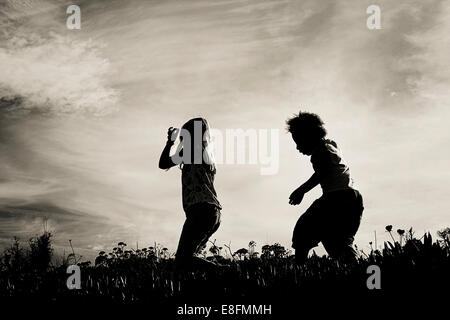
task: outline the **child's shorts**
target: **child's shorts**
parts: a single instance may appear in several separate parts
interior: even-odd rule
[[[298,249],[310,249],[318,245],[319,241],[323,244],[328,253],[334,252],[346,246],[351,246],[355,235],[359,227],[362,214],[364,208],[362,196],[357,190],[351,189],[346,189],[327,193],[323,195],[313,203],[299,219],[294,229],[292,242],[292,247]]]
[[[190,206],[186,213],[186,220],[184,224],[180,238],[176,255],[177,260],[184,259],[189,259],[206,244],[211,235],[216,232],[220,225],[220,218],[221,216],[220,209],[214,205],[207,203],[201,203]]]

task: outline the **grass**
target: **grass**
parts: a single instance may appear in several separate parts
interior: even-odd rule
[[[439,297],[440,292],[448,292],[450,263],[450,228],[438,232],[439,238],[435,239],[428,233],[417,239],[412,231],[397,230],[397,241],[392,233],[392,225],[385,228],[391,235],[393,241],[385,242],[382,250],[372,250],[367,253],[358,250],[358,260],[352,263],[344,263],[322,256],[312,255],[304,265],[296,267],[292,254],[278,244],[264,246],[261,255],[254,251],[255,243],[250,241],[248,249],[242,248],[233,253],[229,250],[222,256],[222,249],[211,242],[208,259],[227,266],[213,272],[198,270],[190,272],[175,272],[173,256],[166,248],[155,246],[138,250],[126,249],[126,244],[121,242],[108,253],[101,251],[93,263],[86,261],[77,263],[81,269],[81,290],[67,290],[67,266],[76,261],[74,252],[56,265],[52,262],[51,234],[47,232],[30,240],[27,248],[23,248],[17,239],[3,254],[0,261],[0,297],[14,299],[35,299],[62,303],[76,299],[81,301],[117,303],[130,305],[143,304],[157,306],[195,301],[215,303],[227,301],[255,301],[259,303],[266,301],[300,301],[317,297],[342,297],[348,293],[375,303],[380,295],[376,290],[367,290],[367,266],[374,264],[380,266],[382,292],[396,301],[418,295]]]

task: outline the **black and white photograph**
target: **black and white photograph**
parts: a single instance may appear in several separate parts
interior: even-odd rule
[[[411,314],[429,319],[447,306],[450,295],[450,1],[439,0],[0,0],[0,304],[14,312],[50,317],[125,316],[146,319],[215,319],[226,320],[301,319],[406,315]]]

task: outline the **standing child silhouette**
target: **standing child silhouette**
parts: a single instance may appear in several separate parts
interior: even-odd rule
[[[356,254],[352,246],[354,238],[359,226],[363,210],[363,202],[361,194],[353,187],[353,181],[350,175],[349,167],[344,163],[339,149],[334,141],[325,138],[327,133],[320,117],[314,113],[299,112],[299,114],[287,120],[287,128],[297,146],[297,150],[304,155],[311,156],[311,161],[314,171],[313,175],[290,195],[289,202],[292,206],[300,204],[305,194],[320,183],[323,195],[312,204],[298,220],[293,233],[292,246],[295,250],[295,257],[298,264],[306,262],[309,250],[322,242],[326,250],[331,257],[346,260],[354,260]]]
[[[182,171],[182,200],[186,218],[179,241],[175,259],[177,268],[191,268],[195,265],[213,267],[213,263],[195,256],[198,252],[207,242],[209,238],[219,228],[222,208],[218,199],[214,186],[214,178],[216,169],[210,146],[209,126],[206,120],[202,118],[194,118],[185,123],[180,130],[169,127],[168,132],[168,137],[166,145],[162,152],[159,163],[159,168],[167,170],[174,166],[179,165]],[[170,151],[179,133],[180,142],[174,155],[170,156]]]

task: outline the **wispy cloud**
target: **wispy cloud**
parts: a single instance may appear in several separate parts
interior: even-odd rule
[[[47,11],[39,12],[46,2],[42,1],[28,8],[17,9],[12,1],[2,6],[3,14],[0,20],[2,30],[0,50],[0,67],[3,73],[0,82],[0,99],[2,99],[2,112],[9,111],[29,111],[54,114],[87,113],[98,115],[109,113],[116,109],[117,92],[108,85],[108,78],[111,73],[110,63],[99,51],[99,43],[95,44],[88,40],[83,40],[68,34],[58,33],[48,28],[45,33],[38,24],[28,21],[25,13],[28,9],[28,16],[33,14],[40,15],[42,19],[47,19],[47,25],[58,20],[52,15],[54,7],[50,6]],[[56,8],[62,10],[62,6]]]

